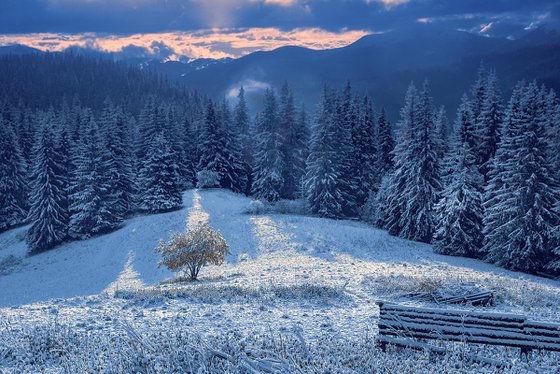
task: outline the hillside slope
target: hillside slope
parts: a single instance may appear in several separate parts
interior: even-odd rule
[[[175,212],[129,219],[123,228],[111,234],[81,242],[73,242],[34,257],[24,258],[23,227],[0,234],[0,262],[10,255],[22,261],[13,268],[3,267],[0,278],[0,369],[37,371],[182,372],[201,368],[202,372],[266,372],[260,364],[283,365],[284,371],[293,372],[295,365],[313,372],[489,372],[498,372],[493,368],[463,361],[465,352],[493,357],[513,365],[510,372],[553,372],[560,364],[559,355],[535,354],[529,363],[519,359],[518,351],[451,344],[447,355],[434,361],[424,352],[384,353],[374,346],[378,313],[375,301],[380,299],[416,303],[402,296],[408,292],[429,291],[437,287],[450,288],[469,282],[494,291],[497,306],[484,309],[522,313],[541,320],[560,320],[560,283],[502,269],[474,260],[441,256],[433,253],[431,246],[398,239],[362,223],[290,215],[248,214],[250,199],[224,190],[189,191],[184,194],[184,208]],[[220,231],[232,249],[225,266],[202,269],[200,283],[157,283],[174,275],[157,267],[158,256],[153,250],[159,238],[167,238],[169,233],[206,220]]]
[[[0,234],[0,262],[10,255],[20,259],[13,268],[3,269],[0,278],[0,307],[45,301],[51,298],[83,296],[153,285],[173,275],[166,270],[156,266],[160,256],[154,251],[159,239],[167,239],[171,232],[181,230],[187,225],[206,220],[221,232],[232,249],[225,267],[211,267],[202,271],[202,278],[223,277],[238,273],[244,276],[227,280],[229,284],[260,286],[272,283],[289,284],[306,282],[339,285],[347,283],[348,288],[358,293],[366,292],[366,278],[393,275],[411,277],[431,276],[434,280],[439,277],[449,276],[487,283],[488,278],[555,288],[560,287],[558,282],[509,271],[475,260],[434,254],[431,246],[396,238],[363,223],[290,215],[248,215],[250,198],[220,190],[201,191],[191,190],[184,194],[184,208],[175,212],[131,218],[122,229],[106,235],[87,240],[68,243],[40,255],[25,257],[25,244],[23,240],[26,227],[19,228]]]

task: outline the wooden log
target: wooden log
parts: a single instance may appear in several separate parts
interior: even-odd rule
[[[500,345],[520,348],[524,355],[534,349],[543,350],[560,351],[560,324],[527,320],[525,316],[506,313],[487,313],[445,309],[421,308],[378,302],[380,310],[379,332],[381,337],[389,337],[393,339],[400,339],[400,343],[414,341],[409,338],[457,341],[478,344]]]
[[[510,321],[512,320],[505,321],[493,319],[487,319],[479,317],[472,317],[468,315],[446,315],[428,314],[424,315],[419,313],[408,312],[404,313],[397,313],[393,311],[387,311],[383,310],[380,314],[380,318],[388,318],[392,319],[396,317],[408,319],[412,321],[426,321],[428,322],[432,321],[436,322],[438,321],[443,324],[446,323],[456,323],[471,324],[479,326],[487,326],[493,328],[497,328],[501,327],[505,329],[511,328],[512,329],[523,329],[524,325],[522,320],[516,321]]]

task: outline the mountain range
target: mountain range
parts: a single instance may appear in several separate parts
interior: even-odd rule
[[[412,80],[418,85],[428,78],[436,105],[445,105],[449,115],[453,116],[461,95],[469,90],[481,62],[488,68],[496,70],[504,95],[508,96],[517,81],[534,79],[560,92],[560,34],[553,29],[538,28],[515,40],[487,36],[464,31],[446,29],[433,24],[417,24],[413,26],[366,36],[343,48],[327,50],[315,50],[289,46],[270,51],[260,51],[235,59],[205,59],[173,61],[164,62],[154,58],[112,56],[128,63],[155,70],[164,74],[170,79],[214,97],[234,96],[238,87],[244,86],[251,106],[255,109],[260,105],[263,89],[267,87],[279,87],[287,79],[298,100],[313,108],[325,84],[340,88],[349,81],[356,90],[370,95],[378,107],[385,106],[391,119],[396,120],[407,87]],[[0,54],[39,52],[31,48],[19,45],[0,48]],[[99,51],[72,50],[76,53],[90,53],[102,55]]]
[[[540,28],[517,40],[487,37],[457,30],[446,30],[419,24],[413,28],[366,36],[352,44],[342,48],[330,50],[312,50],[299,47],[285,47],[269,52],[258,52],[221,64],[208,65],[205,69],[186,71],[174,77],[191,87],[203,89],[212,95],[227,95],[233,88],[242,85],[259,88],[267,85],[278,87],[287,79],[299,100],[314,105],[324,84],[341,87],[349,81],[358,92],[367,92],[378,106],[385,106],[392,119],[396,119],[407,87],[413,81],[420,86],[425,79],[429,79],[436,104],[445,105],[452,116],[463,93],[469,91],[481,62],[487,68],[496,70],[505,96],[509,94],[516,82],[522,79],[538,81],[560,91],[560,35],[556,32]]]

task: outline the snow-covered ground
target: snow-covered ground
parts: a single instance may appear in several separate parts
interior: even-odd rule
[[[374,301],[379,299],[404,301],[401,294],[472,282],[495,291],[497,306],[484,309],[522,313],[533,319],[560,321],[560,282],[507,271],[479,261],[435,255],[430,246],[398,239],[362,223],[289,215],[248,215],[250,199],[223,190],[191,191],[185,193],[183,210],[130,219],[122,229],[107,235],[85,241],[69,243],[49,252],[25,258],[24,227],[0,234],[0,370],[36,371],[45,368],[55,371],[192,371],[265,371],[267,365],[274,370],[293,371],[302,366],[309,372],[432,372],[492,372],[497,369],[461,359],[466,351],[512,363],[506,372],[560,372],[560,354],[536,353],[528,360],[520,358],[518,351],[498,348],[449,345],[449,355],[438,357],[405,350],[383,353],[374,346],[378,311]],[[175,275],[157,265],[159,259],[154,250],[159,239],[167,239],[171,233],[205,220],[220,231],[232,249],[225,266],[202,269],[200,283],[159,283]]]

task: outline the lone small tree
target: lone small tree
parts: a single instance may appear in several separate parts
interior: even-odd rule
[[[203,223],[185,232],[173,234],[168,243],[161,239],[157,250],[163,257],[159,264],[164,266],[173,271],[184,271],[185,275],[189,276],[192,281],[197,280],[200,269],[204,266],[212,264],[215,265],[222,265],[225,259],[225,255],[229,253],[229,247],[224,239],[219,232],[215,230],[207,223]]]

